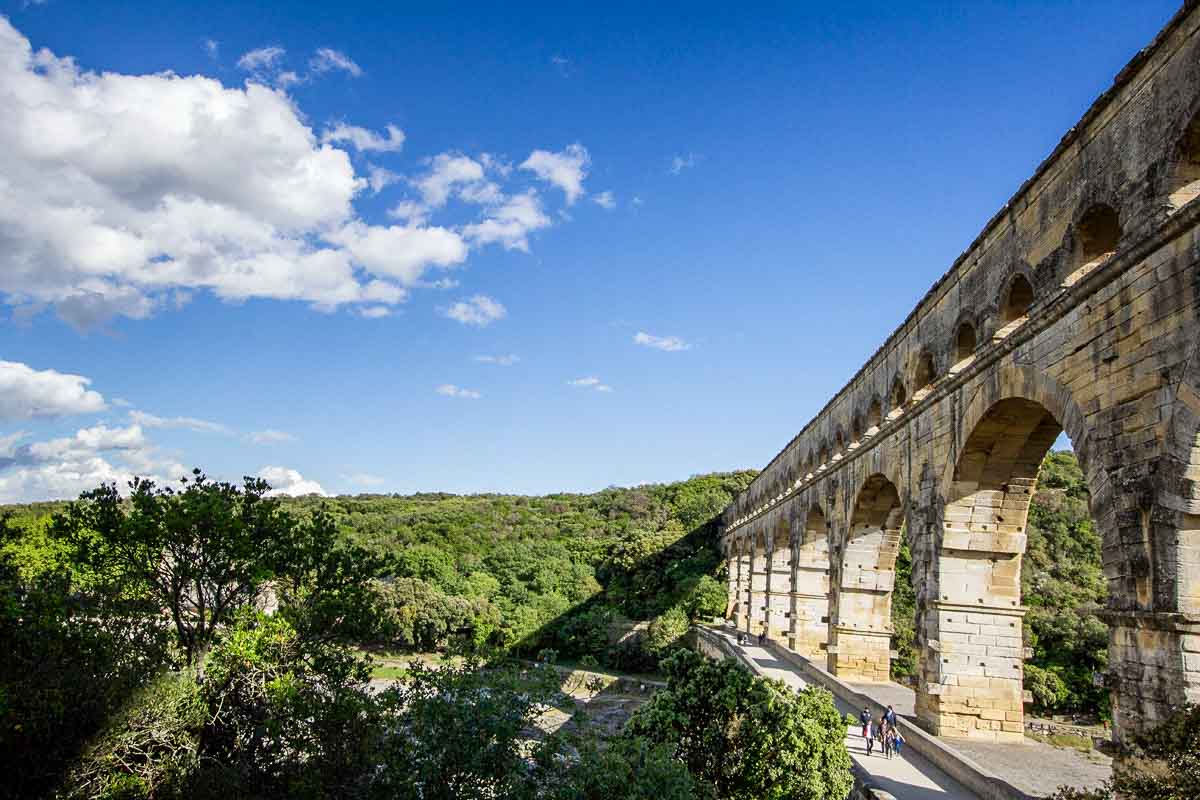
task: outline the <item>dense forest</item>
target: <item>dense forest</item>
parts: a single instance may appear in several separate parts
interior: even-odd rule
[[[478,497],[283,499],[270,497],[265,482],[247,478],[243,486],[210,481],[198,472],[180,486],[166,488],[135,481],[125,497],[113,486],[99,487],[72,503],[13,508],[0,518],[0,727],[0,797],[48,797],[99,800],[182,798],[414,798],[507,797],[534,800],[841,799],[852,784],[843,721],[827,691],[797,691],[687,650],[677,641],[691,615],[719,613],[725,604],[711,520],[750,475],[704,476],[680,484],[548,498]],[[667,681],[618,732],[540,726],[542,714],[571,707],[556,667],[509,657],[537,650],[543,663],[556,645],[583,659],[623,660],[660,671]],[[452,648],[471,655],[433,667],[414,659],[399,680],[372,688],[370,644],[396,649]],[[653,619],[637,645],[621,646],[606,630],[628,615]]]

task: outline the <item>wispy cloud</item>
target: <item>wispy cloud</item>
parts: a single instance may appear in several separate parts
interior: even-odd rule
[[[616,202],[615,197],[612,191],[605,191],[595,195],[592,200],[598,205],[607,210],[613,210],[616,206]]]
[[[570,77],[570,60],[560,55],[555,54],[550,60],[561,76],[565,78]]]
[[[685,156],[677,155],[673,157],[669,168],[669,172],[674,175],[678,175],[686,169],[694,167],[700,158],[694,154],[689,153]]]
[[[268,444],[292,442],[298,441],[295,435],[282,431],[271,429],[263,429],[265,430],[253,432],[247,435],[248,440],[255,444]]]
[[[219,55],[219,44],[217,41],[210,38],[205,40],[203,44],[205,51],[210,58],[215,60]]]
[[[238,59],[237,66],[246,71],[254,73],[274,68],[286,53],[285,48],[278,46],[266,46],[246,52]]]
[[[473,357],[473,360],[480,363],[494,364],[500,366],[511,366],[519,362],[520,358],[513,353],[508,355],[477,355]]]
[[[128,415],[131,421],[146,428],[161,429],[181,429],[196,432],[228,435],[234,433],[229,427],[223,424],[188,416],[162,417],[135,409],[129,411]]]
[[[319,48],[309,62],[309,68],[313,73],[318,74],[335,70],[343,71],[354,77],[359,77],[363,74],[363,70],[343,52],[327,47]]]
[[[639,331],[633,336],[633,341],[640,345],[669,352],[675,352],[689,349],[692,346],[680,338],[675,336],[658,336]]]
[[[361,473],[344,473],[339,476],[345,482],[352,485],[372,488],[380,486],[386,482],[385,478],[373,474],[359,472]]]
[[[465,399],[479,399],[483,396],[480,392],[460,387],[453,384],[443,384],[436,387],[435,391],[439,394],[444,396]]]
[[[466,300],[457,302],[442,311],[444,315],[461,323],[480,327],[484,327],[506,316],[507,312],[505,307],[497,301],[485,295],[476,295]]]
[[[402,130],[392,124],[385,125],[385,134],[381,135],[364,128],[340,122],[324,132],[321,140],[326,143],[349,143],[361,152],[396,152],[402,148],[406,137]]]
[[[599,378],[592,376],[567,381],[567,384],[574,387],[589,389],[599,392],[612,392],[614,388],[601,382]]]

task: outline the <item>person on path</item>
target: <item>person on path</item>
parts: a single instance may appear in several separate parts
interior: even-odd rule
[[[894,748],[897,756],[901,755],[901,750],[905,740],[899,731],[897,729],[894,734]]]
[[[883,749],[888,759],[891,759],[894,750],[896,733],[894,728],[889,724],[884,732],[884,738]]]
[[[873,751],[874,743],[874,739],[873,722],[869,715],[864,729],[865,733],[867,755],[871,756]]]
[[[885,734],[887,726],[886,720],[884,715],[883,712],[875,723],[875,732],[878,739],[881,751],[884,749],[885,741]]]
[[[891,726],[895,726],[896,720],[896,715],[893,707],[889,705],[886,710],[884,714],[884,718],[887,723]]]
[[[765,645],[766,639],[766,632],[765,627],[760,633],[758,639],[758,644],[761,646]]]
[[[869,734],[870,720],[871,716],[868,708],[864,707],[859,716],[859,720],[862,728],[862,735],[864,739],[869,739]]]

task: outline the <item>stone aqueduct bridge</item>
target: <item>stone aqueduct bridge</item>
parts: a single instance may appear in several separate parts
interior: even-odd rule
[[[1200,702],[1200,199],[1200,83],[1200,0],[1189,0],[1151,45],[1136,57],[867,363],[723,513],[721,542],[728,561],[731,612],[742,630],[767,635],[852,680],[887,680],[889,671],[891,598],[900,539],[906,537],[912,553],[919,669],[916,698],[918,721],[935,734],[1016,740],[1022,736],[1023,667],[1021,569],[1027,517],[1040,462],[1064,429],[1079,456],[1091,494],[1091,514],[1103,538],[1103,566],[1108,585],[1109,674],[1117,739],[1151,726],[1183,702]]]

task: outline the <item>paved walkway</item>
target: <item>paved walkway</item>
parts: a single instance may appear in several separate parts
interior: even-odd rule
[[[903,756],[885,757],[877,749],[872,756],[867,755],[860,729],[849,725],[846,736],[846,743],[852,759],[872,777],[874,785],[901,800],[975,800],[976,796],[941,770],[906,747]],[[791,665],[778,660],[765,649],[751,644],[739,648],[766,676],[778,679],[797,689],[802,689],[808,685]],[[839,712],[856,716],[861,709],[855,709],[834,696]],[[738,648],[735,639],[722,632],[715,632],[725,638],[732,647]]]
[[[1022,744],[1003,744],[965,739],[941,740],[946,744],[1019,789],[1034,796],[1050,795],[1059,787],[1065,785],[1080,789],[1097,789],[1112,774],[1112,759],[1096,751],[1086,753],[1070,748],[1059,748],[1027,737]],[[892,705],[897,713],[915,723],[915,691],[899,684],[849,683],[852,688],[885,705]]]
[[[942,738],[943,743],[1030,795],[1047,796],[1063,785],[1082,789],[1098,787],[1111,776],[1111,759],[1096,752],[1084,753],[1073,749],[1056,747],[1028,738],[1021,744],[1001,744]],[[975,797],[971,792],[915,753],[906,752],[903,760],[911,763],[912,768],[898,779],[888,770],[901,768],[899,764],[892,766],[880,755],[866,756],[864,744],[857,728],[851,728],[846,739],[853,758],[878,780],[878,784],[901,800],[908,798],[928,798]],[[884,705],[892,705],[898,714],[915,722],[915,691],[899,684],[851,683],[852,688]],[[719,631],[729,644],[745,653],[767,674],[797,688],[808,685],[793,666],[776,658],[763,648],[751,644],[738,648],[735,636]],[[859,709],[853,709],[835,697],[839,710],[857,715]],[[889,781],[903,780],[899,788],[893,788]]]

